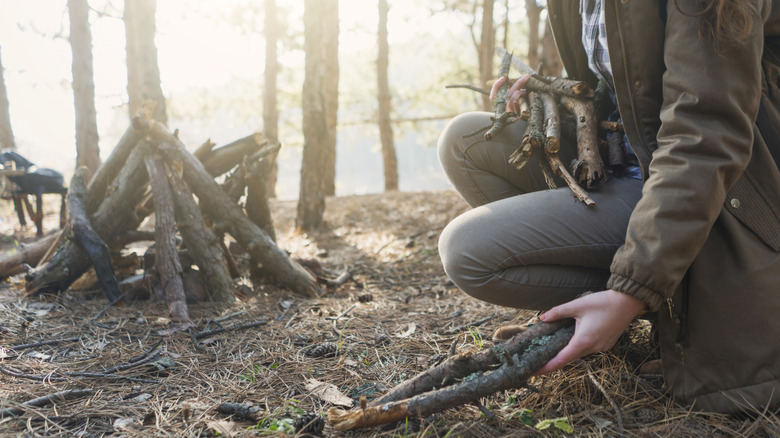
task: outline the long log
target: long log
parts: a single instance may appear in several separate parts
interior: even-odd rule
[[[161,282],[171,316],[178,321],[189,321],[189,314],[181,275],[183,271],[176,246],[175,237],[176,230],[174,216],[173,196],[165,172],[162,161],[152,155],[147,155],[144,160],[152,189],[155,212],[155,237],[156,249],[155,266]]]
[[[205,163],[205,168],[208,173],[213,176],[218,176],[227,172],[236,166],[244,157],[252,154],[258,151],[267,144],[261,133],[255,133],[248,136],[241,138],[221,147],[210,150],[208,154],[202,153],[206,158]]]
[[[47,251],[59,238],[64,230],[60,230],[22,248],[17,249],[13,254],[0,261],[0,281],[10,276],[25,272],[27,268],[36,266]]]
[[[196,264],[204,275],[207,293],[211,301],[220,302],[229,302],[234,300],[232,285],[226,261],[216,235],[207,227],[189,188],[183,181],[180,175],[169,167],[167,171],[168,179],[172,187],[177,225],[184,242]]]
[[[273,151],[258,158],[258,153],[249,158],[252,160],[248,166],[247,179],[247,193],[246,210],[248,218],[267,232],[271,239],[275,242],[276,238],[274,226],[269,204],[269,196],[267,184],[268,176],[277,153],[281,145],[277,143],[272,150]]]
[[[342,431],[376,426],[402,420],[409,417],[422,417],[461,405],[478,402],[480,398],[490,395],[499,391],[522,387],[532,375],[557,354],[570,340],[574,331],[574,326],[568,326],[532,343],[526,350],[518,354],[502,354],[503,364],[489,373],[466,379],[449,387],[416,395],[410,398],[350,411],[346,411],[336,408],[331,408],[328,413],[328,419],[336,430]]]
[[[267,233],[245,216],[238,205],[233,202],[207,172],[202,164],[191,154],[187,152],[183,144],[168,132],[164,126],[157,124],[157,128],[152,130],[155,139],[161,142],[158,148],[168,162],[180,161],[183,165],[185,180],[200,201],[200,208],[204,213],[220,222],[219,226],[233,236],[240,245],[252,256],[263,263],[264,268],[283,285],[289,288],[294,292],[308,297],[320,297],[323,292],[313,277],[304,269],[288,257],[286,253],[276,246]]]
[[[108,193],[108,189],[120,170],[125,164],[131,152],[136,145],[142,138],[142,134],[131,126],[127,130],[114,148],[109,156],[98,169],[89,182],[87,189],[87,214],[93,214]]]
[[[115,302],[120,298],[121,294],[111,261],[111,257],[108,247],[95,231],[88,217],[87,210],[87,192],[86,179],[88,175],[88,169],[82,165],[75,172],[71,180],[67,197],[72,237],[75,241],[88,255],[94,268],[99,282],[109,302]]]

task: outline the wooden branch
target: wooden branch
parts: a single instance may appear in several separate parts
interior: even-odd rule
[[[258,151],[269,142],[260,133],[256,133],[237,140],[227,145],[211,150],[207,160],[204,165],[208,173],[213,176],[221,175],[229,171],[242,161],[243,157],[250,155]]]
[[[490,140],[497,134],[507,125],[506,121],[511,114],[506,111],[506,106],[508,101],[508,97],[507,93],[509,88],[508,74],[512,57],[512,53],[505,53],[499,70],[499,77],[503,77],[508,78],[499,89],[494,100],[494,104],[495,114],[492,120],[492,125],[484,135],[485,140]]]
[[[593,98],[594,94],[593,90],[584,82],[554,77],[545,77],[537,75],[535,70],[521,61],[518,57],[513,57],[510,65],[523,74],[530,74],[531,76],[525,88],[532,91],[550,92],[557,95],[563,95],[583,99]],[[498,46],[495,50],[496,56],[503,57],[508,53],[506,49]]]
[[[204,276],[206,288],[210,301],[221,302],[230,302],[234,300],[232,284],[227,265],[216,235],[207,227],[190,190],[182,180],[180,175],[169,167],[166,172],[172,189],[177,223],[186,247],[190,250],[190,254]]]
[[[173,197],[162,162],[154,156],[148,155],[144,159],[150,182],[152,188],[155,210],[156,253],[155,264],[168,305],[171,316],[178,321],[190,321],[181,275],[183,270],[179,259],[175,241],[175,232]]]
[[[97,170],[89,182],[87,193],[87,214],[93,214],[109,191],[110,186],[122,167],[124,166],[131,152],[136,145],[142,138],[142,134],[131,126],[127,130],[114,148],[109,156]]]
[[[285,252],[278,248],[266,233],[243,214],[238,206],[226,196],[224,192],[195,157],[188,153],[181,142],[173,136],[165,135],[164,126],[158,130],[162,135],[157,140],[162,142],[158,147],[168,162],[179,161],[183,164],[185,181],[199,198],[201,211],[224,224],[224,229],[234,237],[244,249],[263,263],[264,268],[282,284],[290,288],[293,292],[310,297],[319,297],[323,292],[313,277],[301,267],[290,259]]]
[[[17,249],[13,254],[0,261],[0,280],[4,279],[10,276],[25,272],[26,267],[36,266],[53,243],[62,235],[63,231],[60,230],[22,248]]]
[[[572,173],[580,183],[584,182],[587,187],[591,187],[592,183],[605,180],[606,176],[603,163],[599,151],[597,137],[597,117],[592,102],[561,95],[561,101],[568,110],[575,115],[577,123],[576,133],[578,150],[578,157],[572,164]]]
[[[488,349],[473,354],[467,353],[450,357],[440,364],[422,372],[413,378],[398,385],[389,392],[373,401],[370,406],[376,406],[409,398],[421,393],[441,387],[443,382],[451,381],[464,378],[474,373],[486,371],[494,368],[501,363],[503,355],[498,349]],[[533,325],[523,332],[511,338],[500,345],[501,350],[513,355],[524,352],[534,343],[536,339],[545,337],[557,332],[561,329],[572,325],[572,319],[551,323],[541,323]]]
[[[135,207],[141,201],[148,181],[148,177],[143,162],[143,157],[150,153],[150,144],[142,139],[132,150],[126,162],[109,188],[110,196],[105,197],[91,218],[92,225],[98,235],[110,246],[116,236],[126,231],[137,228],[142,219],[135,214]],[[68,239],[63,239],[54,255],[45,266],[27,274],[25,287],[29,293],[55,293],[66,289],[90,267],[89,259],[83,250]]]
[[[70,216],[70,225],[72,233],[72,238],[88,255],[94,268],[100,284],[109,302],[114,302],[118,300],[121,294],[111,261],[111,256],[107,246],[94,230],[87,213],[87,192],[86,179],[88,175],[88,169],[82,165],[75,172],[71,180],[67,197]]]
[[[530,113],[526,130],[521,141],[520,145],[516,151],[511,154],[508,160],[510,164],[512,164],[519,170],[524,167],[533,155],[534,150],[539,149],[544,143],[544,139],[542,131],[544,120],[544,111],[539,93],[532,92],[528,95],[530,103]]]
[[[269,204],[269,195],[266,182],[270,167],[276,154],[274,153],[270,158],[257,159],[248,166],[247,181],[247,189],[246,212],[248,217],[268,234],[272,241],[276,242],[276,236]],[[281,145],[277,144],[275,149],[278,152]]]
[[[92,389],[86,388],[84,389],[76,389],[63,391],[36,398],[23,403],[22,406],[27,407],[42,407],[59,402],[80,398],[92,395],[95,391]],[[0,418],[8,416],[18,416],[23,414],[24,410],[20,408],[8,408],[0,411]]]
[[[574,327],[570,325],[544,338],[539,338],[521,353],[511,354],[505,350],[501,352],[502,365],[488,374],[464,379],[458,384],[435,391],[426,392],[406,399],[375,405],[354,411],[346,411],[336,408],[331,408],[328,413],[328,419],[336,430],[340,431],[371,427],[398,421],[410,417],[422,417],[464,404],[475,403],[481,398],[499,391],[522,387],[532,375],[559,352],[569,341],[574,332]]]

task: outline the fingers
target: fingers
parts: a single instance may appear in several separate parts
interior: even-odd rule
[[[506,76],[502,76],[495,81],[491,89],[490,94],[490,100],[494,100],[500,88],[507,80]]]

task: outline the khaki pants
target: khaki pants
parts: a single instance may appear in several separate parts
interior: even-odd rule
[[[586,291],[605,290],[613,255],[623,243],[630,215],[641,195],[642,181],[630,178],[613,178],[588,191],[596,203],[595,207],[588,207],[576,198],[562,180],[557,180],[559,189],[549,190],[538,165],[543,154],[540,150],[520,172],[506,161],[520,142],[525,128],[523,121],[511,125],[489,142],[483,139],[483,130],[474,135],[468,135],[490,124],[489,113],[474,112],[463,114],[453,119],[443,132],[438,143],[439,158],[447,175],[459,193],[473,209],[453,220],[442,232],[439,243],[439,251],[446,273],[458,287],[473,297],[492,303],[517,308],[544,310],[567,301]],[[561,156],[564,163],[569,163],[576,151],[572,142],[563,141]]]

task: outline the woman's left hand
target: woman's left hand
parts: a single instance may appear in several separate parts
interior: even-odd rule
[[[576,322],[574,335],[568,344],[552,359],[538,371],[536,376],[554,371],[579,358],[589,354],[607,350],[612,347],[634,319],[644,311],[645,306],[643,302],[629,295],[612,290],[607,290],[600,292],[592,293],[555,307],[540,315],[541,321],[550,322],[566,318],[574,318]]]

